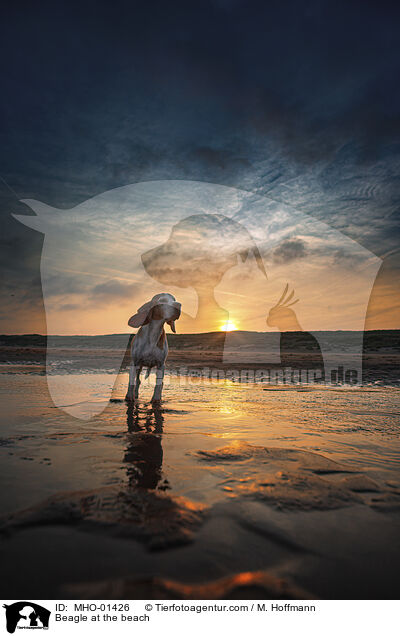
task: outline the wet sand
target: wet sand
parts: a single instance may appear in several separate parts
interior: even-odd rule
[[[113,399],[102,414],[84,423],[54,407],[47,390],[46,378],[35,373],[2,375],[2,431],[0,441],[3,515],[1,522],[2,596],[7,599],[33,596],[40,598],[398,598],[400,508],[399,451],[399,388],[300,387],[266,387],[215,381],[205,384],[191,377],[183,384],[172,377],[165,388],[162,408],[150,407],[151,384],[144,384],[138,406],[129,409],[123,400],[128,374],[121,374],[113,390]],[[83,392],[92,391],[93,399],[100,399],[111,374],[79,374]]]
[[[167,365],[171,371],[178,373],[183,367],[189,370],[206,369],[217,371],[279,369],[286,366],[299,370],[321,369],[320,357],[311,351],[305,350],[301,331],[290,338],[290,350],[284,352],[284,366],[279,363],[279,332],[244,332],[238,331],[230,333],[226,342],[227,333],[219,332],[192,334],[168,334],[169,350]],[[98,336],[49,336],[48,340],[42,334],[0,336],[0,374],[31,373],[80,373],[117,372],[127,369],[129,364],[129,334],[114,334]],[[331,361],[340,366],[346,358],[362,372],[362,383],[395,386],[400,386],[400,330],[385,330],[381,331],[353,332],[315,332],[329,354]],[[48,344],[46,369],[46,344]]]

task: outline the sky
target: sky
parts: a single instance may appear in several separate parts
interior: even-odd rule
[[[77,329],[86,334],[124,332],[129,317],[143,304],[163,290],[173,294],[182,305],[183,311],[177,327],[180,332],[204,332],[220,330],[228,324],[245,331],[266,331],[268,313],[278,302],[287,284],[298,303],[294,311],[297,319],[290,330],[314,331],[343,329],[362,330],[372,287],[382,260],[355,241],[324,223],[280,202],[235,188],[199,181],[177,180],[160,180],[143,182],[109,190],[67,210],[54,208],[34,200],[23,200],[37,215],[13,215],[28,227],[44,234],[41,263],[41,279],[48,334],[77,334]],[[288,318],[283,311],[276,325],[280,331],[288,330]]]
[[[51,333],[106,333],[127,331],[126,322],[142,301],[169,286],[184,303],[181,331],[217,329],[215,321],[234,320],[239,328],[268,329],[265,319],[289,282],[300,300],[294,308],[304,329],[347,328],[400,328],[399,298],[400,102],[398,26],[400,9],[388,2],[258,2],[231,0],[192,2],[116,2],[9,3],[4,11],[1,29],[0,179],[1,265],[3,273],[0,333]],[[204,215],[223,216],[242,227],[234,234],[249,252],[229,269],[215,285],[172,285],[152,262],[145,267],[141,256],[150,250],[156,260],[168,250],[175,266],[183,254],[170,251],[176,236],[198,227],[211,254],[216,252]],[[46,208],[31,201],[47,204],[47,222],[36,230],[20,223],[13,215],[31,215]],[[256,259],[259,250],[268,278],[264,276]],[[133,184],[148,183],[141,196]],[[157,188],[168,189],[167,205]],[[198,203],[190,208],[193,192]],[[228,228],[228,221],[213,220]]]

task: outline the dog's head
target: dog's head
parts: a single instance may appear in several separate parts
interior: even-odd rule
[[[132,327],[139,327],[149,323],[153,320],[162,320],[170,325],[172,331],[176,334],[175,321],[180,318],[181,310],[181,305],[172,294],[166,293],[161,293],[154,296],[151,301],[147,302],[138,309],[137,313],[132,316],[128,321],[128,325]]]

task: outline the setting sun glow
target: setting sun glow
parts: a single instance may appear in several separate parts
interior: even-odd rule
[[[223,331],[232,331],[237,330],[237,327],[235,323],[231,321],[229,321],[222,326],[221,326],[220,330]]]

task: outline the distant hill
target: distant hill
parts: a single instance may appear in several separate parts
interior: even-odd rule
[[[51,336],[52,347],[79,349],[89,349],[116,350],[125,349],[132,334],[108,334],[92,336]],[[168,333],[168,342],[171,350],[200,350],[205,351],[219,349],[224,346],[226,332],[209,332],[207,333],[181,334]],[[400,352],[400,330],[376,330],[364,332],[364,352]],[[229,333],[229,345],[239,349],[263,347],[264,349],[270,342],[272,347],[279,336],[279,332],[267,332],[235,331]],[[38,334],[26,334],[22,335],[0,335],[0,347],[18,347],[41,348],[46,346],[46,336]],[[330,344],[340,342],[342,346],[350,346],[357,341],[361,332],[351,331],[320,331],[312,332],[319,342],[329,348]],[[293,340],[294,344],[296,340],[294,336]]]
[[[132,334],[114,334],[91,336],[49,336],[49,347],[46,352],[46,336],[38,334],[0,335],[0,373],[36,372],[41,373],[49,372],[56,373],[91,372],[117,372],[121,369],[127,369],[130,362],[129,343]],[[220,332],[189,334],[168,334],[170,352],[167,362],[168,367],[203,368],[207,367],[216,369],[231,368],[263,368],[270,352],[280,350],[280,332],[259,332],[235,331],[228,334]],[[364,382],[376,382],[387,385],[398,386],[400,382],[400,330],[376,330],[363,333],[352,331],[328,331],[312,332],[322,349],[333,354],[339,351],[345,356],[360,353],[359,348],[363,338],[362,366]],[[285,358],[288,362],[277,360],[267,366],[278,368],[281,364],[295,368],[317,368],[320,364],[303,332],[291,332],[285,347]]]

